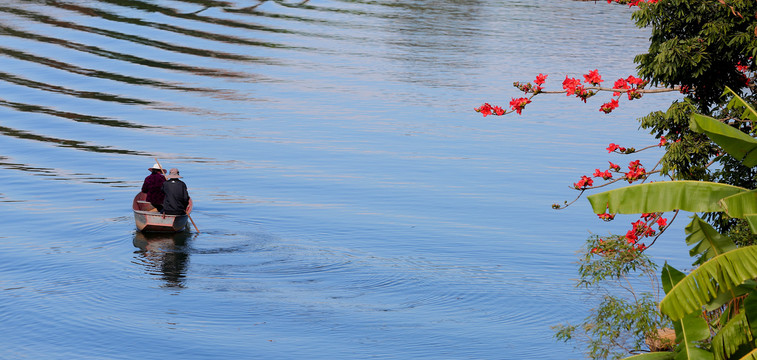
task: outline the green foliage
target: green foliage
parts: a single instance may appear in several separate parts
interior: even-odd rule
[[[674,352],[639,354],[628,359],[728,359],[757,360],[757,281],[757,189],[757,147],[754,137],[757,117],[754,77],[749,84],[743,70],[757,72],[757,0],[660,0],[654,3],[641,3],[633,18],[639,27],[649,27],[651,34],[648,51],[635,57],[640,76],[652,84],[666,87],[679,86],[687,98],[673,103],[666,112],[656,111],[641,119],[641,127],[658,139],[664,136],[668,141],[660,162],[661,172],[675,181],[636,185],[588,196],[595,213],[650,213],[681,210],[699,213],[686,228],[686,240],[696,267],[688,276],[666,265],[662,272],[662,285],[667,294],[659,305],[660,311],[674,321],[678,341]],[[620,281],[628,274],[648,268],[647,260],[620,250],[624,239],[608,237],[601,244],[598,239],[589,240],[590,249],[581,261],[579,284],[592,290],[598,285]],[[613,323],[628,326],[627,319],[652,318],[632,311],[631,302],[619,301],[615,291],[608,294],[582,326],[565,327],[562,335],[583,332],[590,335],[590,355],[595,358],[616,356],[622,344],[614,343],[620,334],[599,317],[611,318]],[[637,348],[628,347],[626,353],[634,353]],[[641,327],[640,323],[633,323],[632,328]]]
[[[693,265],[699,265],[717,256],[736,248],[736,245],[730,238],[719,233],[710,225],[694,214],[692,221],[686,226],[685,231],[687,235],[686,240],[687,245],[694,247],[690,250],[690,256],[698,258]]]
[[[692,114],[691,128],[694,131],[707,134],[709,138],[721,146],[725,151],[748,167],[752,167],[757,165],[757,140],[743,132],[735,128],[710,117],[699,114]]]
[[[686,317],[676,319],[673,323],[677,336],[676,341],[678,345],[675,351],[675,359],[712,359],[712,354],[707,352],[698,346],[698,343],[708,339],[710,334],[707,322],[696,314],[688,314]],[[661,278],[664,290],[668,295],[686,278],[684,274],[667,264],[664,265]]]
[[[634,273],[654,278],[657,266],[649,257],[638,251],[621,236],[613,235],[602,238],[597,236],[590,237],[585,244],[587,248],[580,260],[579,269],[580,279],[578,285],[586,288],[600,286],[603,281],[614,281],[621,280]]]
[[[720,360],[728,359],[731,355],[735,354],[742,345],[748,344],[754,340],[746,316],[744,312],[740,312],[728,321],[713,338],[712,343],[712,347],[715,359]]]
[[[732,0],[722,3],[716,0],[661,0],[657,3],[643,6],[632,15],[638,27],[651,27],[650,45],[647,53],[636,56],[635,60],[638,64],[639,74],[654,85],[670,86],[681,85],[697,90],[692,99],[701,106],[700,111],[707,113],[708,107],[718,102],[724,88],[741,89],[745,85],[744,76],[735,66],[740,63],[754,68],[753,58],[757,58],[757,43],[754,39],[755,23],[754,15],[757,11],[757,2],[750,0]]]
[[[717,148],[712,146],[707,136],[690,131],[690,116],[697,109],[689,99],[682,101],[675,101],[665,112],[655,111],[640,119],[640,127],[644,129],[650,129],[650,133],[658,139],[663,136],[669,141],[665,152],[660,161],[662,173],[676,180],[702,180],[709,179],[707,167],[711,158],[717,154]]]
[[[593,235],[587,240],[585,253],[580,257],[579,279],[576,285],[590,290],[590,294],[603,294],[597,306],[593,308],[590,315],[580,324],[565,324],[554,327],[556,339],[564,341],[578,340],[586,346],[588,357],[592,359],[620,359],[630,351],[638,352],[647,350],[646,339],[657,334],[658,329],[670,327],[670,323],[662,318],[657,310],[659,286],[656,280],[656,266],[647,255],[636,250],[620,236],[615,235],[602,238]]]
[[[750,279],[757,278],[757,246],[749,246],[736,249],[715,257],[703,264],[674,286],[660,303],[660,311],[674,320],[678,320],[689,314],[695,313],[719,294],[734,290],[739,285]]]
[[[723,234],[727,236],[738,246],[742,246],[757,245],[757,237],[754,232],[750,229],[749,225],[746,220],[740,219],[730,219],[733,220],[732,225],[728,227],[728,231]]]

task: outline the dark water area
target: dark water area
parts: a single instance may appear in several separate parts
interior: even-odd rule
[[[575,286],[576,254],[589,234],[624,230],[633,221],[599,222],[583,200],[567,210],[553,211],[549,205],[576,197],[569,185],[607,162],[632,161],[606,152],[608,142],[640,147],[655,141],[638,129],[637,117],[666,107],[676,95],[655,96],[624,104],[609,117],[596,110],[608,99],[599,95],[585,104],[562,95],[538,97],[521,116],[483,118],[472,109],[486,102],[504,105],[519,95],[512,81],[532,81],[537,73],[548,74],[547,88],[560,89],[562,80],[599,69],[608,83],[634,73],[633,56],[646,50],[648,33],[633,26],[628,6],[562,0],[484,1],[264,1],[0,0],[0,283],[0,358],[7,359],[534,359],[579,359],[581,352],[553,339],[552,325],[583,319],[594,300]],[[174,235],[150,236],[136,232],[130,203],[157,158],[165,168],[179,167],[193,199],[195,230]],[[659,259],[686,264],[682,235],[664,239],[651,250]],[[640,153],[638,159],[652,161],[658,153]]]

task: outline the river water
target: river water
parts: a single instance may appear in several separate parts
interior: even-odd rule
[[[536,97],[521,116],[482,117],[472,109],[486,101],[504,106],[518,94],[512,81],[532,81],[537,73],[548,73],[547,89],[560,89],[562,79],[599,69],[608,83],[634,73],[633,56],[646,50],[649,32],[633,27],[628,6],[562,0],[278,1],[232,0],[127,0],[0,1],[0,340],[1,359],[567,359],[583,357],[572,345],[554,342],[551,325],[582,320],[593,302],[590,295],[574,287],[576,254],[589,234],[628,228],[630,221],[598,222],[583,199],[567,210],[553,211],[549,205],[576,197],[569,185],[606,163],[650,159],[659,154],[643,153],[632,159],[606,154],[607,143],[641,147],[656,141],[638,130],[636,119],[652,110],[665,109],[675,95],[652,96],[623,105],[610,116],[597,111],[606,96],[582,102],[562,95]],[[149,238],[136,232],[130,203],[157,158],[165,168],[179,167],[195,204],[191,233]],[[661,260],[686,263],[680,233],[659,241],[651,251]]]

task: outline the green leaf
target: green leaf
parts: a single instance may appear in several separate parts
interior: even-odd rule
[[[699,314],[689,314],[678,321],[674,321],[674,326],[676,330],[678,344],[675,350],[675,359],[680,360],[684,359],[691,360],[708,360],[713,359],[713,354],[696,346],[697,343],[705,340],[710,337],[710,332],[706,320],[699,316]]]
[[[751,167],[757,165],[757,140],[745,133],[733,127],[723,123],[718,120],[708,116],[694,113],[691,117],[690,127],[693,131],[706,134],[711,140],[723,148],[723,150],[738,160],[742,160],[745,166]]]
[[[722,293],[718,294],[718,296],[707,304],[705,306],[705,310],[710,311],[714,311],[728,304],[731,300],[735,298],[746,294],[754,290],[755,286],[755,282],[752,280],[746,280],[743,284],[738,286],[730,292]]]
[[[757,190],[753,190],[726,197],[720,200],[719,204],[728,215],[735,218],[744,218],[746,214],[757,214]]]
[[[743,109],[743,112],[740,119],[748,120],[757,121],[757,112],[750,104],[745,101],[736,93],[730,88],[726,86],[723,95],[726,96],[731,95],[732,97],[728,104],[728,109]]]
[[[647,353],[640,354],[625,358],[622,360],[665,360],[674,359],[674,352],[651,352]]]
[[[725,253],[736,248],[736,244],[728,237],[719,233],[708,223],[703,220],[698,216],[694,215],[691,222],[686,226],[685,231],[687,235],[686,240],[687,245],[695,245],[690,251],[690,256],[694,257],[699,256],[697,260],[692,264],[698,265],[718,255]]]
[[[706,351],[696,346],[696,343],[709,338],[710,334],[707,322],[696,313],[692,313],[682,318],[674,319],[673,324],[675,329],[677,346],[674,352],[674,358],[677,360],[708,360],[713,358],[712,353]],[[678,285],[687,278],[684,274],[666,263],[663,268],[662,273],[662,282],[664,291],[669,294],[676,289]]]
[[[740,187],[724,184],[696,181],[666,181],[635,185],[625,187],[591,195],[587,197],[590,202],[595,213],[600,214],[609,209],[609,213],[621,213],[626,214],[660,212],[672,211],[678,209],[693,212],[717,212],[723,210],[718,203],[719,200],[748,190]]]
[[[757,234],[757,214],[746,214],[745,217],[746,220],[749,225],[750,229],[753,234]]]
[[[740,312],[732,317],[718,332],[713,338],[712,343],[713,352],[716,360],[723,360],[727,359],[736,352],[741,345],[746,344],[752,341],[753,337],[751,332],[744,312]]]
[[[675,285],[686,277],[686,275],[668,264],[666,262],[663,267],[662,271],[661,280],[663,287],[664,292],[667,294]]]
[[[757,337],[757,291],[752,291],[746,298],[744,301],[744,312],[750,327],[753,337]]]
[[[757,244],[736,249],[715,257],[700,266],[670,289],[665,297],[660,303],[660,311],[668,316],[673,320],[678,320],[689,314],[699,310],[719,294],[733,289],[747,280],[757,277]]]

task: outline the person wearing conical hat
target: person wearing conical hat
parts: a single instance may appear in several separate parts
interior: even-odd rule
[[[162,211],[164,198],[164,194],[162,190],[162,185],[166,180],[165,171],[160,168],[159,164],[155,163],[152,167],[148,169],[151,173],[145,179],[142,186],[142,192],[147,194],[146,201],[150,202],[158,211]]]
[[[166,176],[167,180],[163,184],[162,189],[164,194],[163,209],[163,213],[167,215],[184,215],[189,204],[190,197],[185,183],[178,179],[183,177],[181,177],[178,169],[172,168]]]

